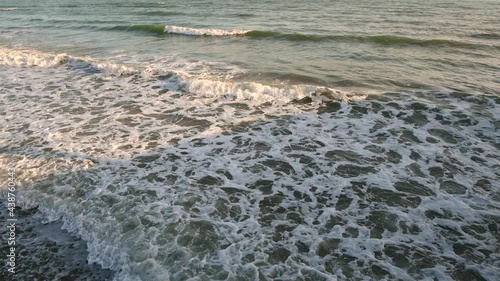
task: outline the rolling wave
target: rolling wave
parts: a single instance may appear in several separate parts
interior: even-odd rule
[[[500,40],[500,34],[492,33],[477,33],[479,34],[474,34],[470,35],[470,37],[475,38],[483,39],[494,40]]]
[[[87,57],[76,57],[66,54],[55,54],[29,50],[16,50],[4,48],[0,48],[0,65],[19,67],[34,66],[52,68],[63,66],[84,71],[90,73],[101,73],[109,76],[124,77],[135,75],[149,78],[154,77],[164,82],[163,90],[176,91],[183,94],[195,94],[199,97],[218,98],[234,101],[243,101],[288,103],[306,99],[320,103],[325,100],[337,100],[348,101],[364,99],[365,95],[352,95],[324,86],[305,84],[274,86],[252,81],[221,81],[199,77],[194,77],[181,71],[167,70],[151,67],[130,66],[103,61]]]
[[[97,73],[99,72],[114,76],[125,76],[135,74],[139,72],[138,70],[128,66],[115,64],[107,62],[102,62],[89,58],[74,57],[66,54],[67,53],[57,54],[46,53],[32,50],[15,50],[3,48],[0,48],[0,65],[11,66],[35,66],[51,68],[63,65],[67,65],[75,68],[82,69],[88,72]]]
[[[134,25],[130,26],[124,25],[126,26],[119,25],[121,26],[115,26],[111,27],[101,28],[101,30],[120,31],[127,31],[142,32],[160,35],[165,33],[165,26],[163,25]]]
[[[179,15],[183,15],[185,14],[181,12],[167,11],[158,10],[154,11],[147,11],[141,14],[144,14],[142,15],[160,16],[172,16]]]
[[[445,47],[468,48],[487,47],[489,46],[476,43],[444,39],[422,39],[391,35],[371,35],[367,36],[349,35],[325,35],[292,33],[284,33],[273,31],[266,31],[242,29],[224,29],[196,28],[167,25],[133,25],[131,26],[116,26],[104,29],[110,30],[145,32],[159,35],[163,34],[197,36],[212,36],[216,37],[225,36],[239,36],[252,39],[265,39],[310,42],[324,42],[361,43],[376,44],[378,45],[391,46]],[[489,34],[484,37],[495,37]]]

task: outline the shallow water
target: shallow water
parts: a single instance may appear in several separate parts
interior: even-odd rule
[[[62,221],[64,227],[88,243],[89,260],[115,271],[117,280],[499,280],[499,219],[500,115],[498,2],[406,1],[321,1],[305,6],[300,2],[259,3],[190,1],[186,3],[114,1],[96,2],[54,1],[48,4],[7,1],[0,6],[0,115],[0,161],[2,182],[6,182],[6,167],[15,165],[24,206],[36,206],[49,220]]]

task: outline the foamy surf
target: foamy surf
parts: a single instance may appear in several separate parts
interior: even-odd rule
[[[113,1],[45,1],[41,4],[9,0],[0,8],[18,8],[14,11],[0,11],[0,46],[21,51],[0,55],[0,189],[7,187],[5,167],[16,167],[19,203],[38,207],[40,221],[51,220],[81,237],[89,247],[79,260],[94,262],[115,272],[115,281],[162,281],[349,280],[500,280],[500,231],[499,152],[500,108],[498,76],[498,19],[498,1],[397,1],[372,1],[368,3],[297,3],[245,1],[244,5],[228,5],[226,0],[194,3]],[[74,268],[75,277],[52,260],[21,252],[17,279],[72,280],[104,280]],[[59,257],[69,257],[53,244],[47,246]],[[56,236],[58,231],[49,230],[47,237]],[[235,35],[246,28],[254,31]],[[174,33],[164,32],[167,24]],[[352,90],[368,96],[349,94]],[[0,273],[0,280],[11,278]]]
[[[16,50],[4,48],[0,48],[0,64],[4,65],[21,67],[26,66],[35,66],[48,68],[66,65],[71,67],[93,72],[100,72],[112,76],[128,76],[136,74],[145,78],[156,77],[163,80],[161,87],[166,90],[195,94],[200,98],[218,98],[230,101],[250,101],[260,103],[268,102],[287,103],[309,97],[311,102],[320,103],[326,100],[340,100],[345,102],[364,99],[365,95],[348,94],[338,90],[327,87],[303,84],[275,86],[254,82],[230,81],[232,80],[220,81],[215,79],[217,75],[207,75],[206,72],[211,73],[210,68],[203,72],[198,72],[194,75],[190,73],[193,69],[192,64],[184,65],[184,68],[179,68],[176,63],[169,62],[169,66],[177,66],[173,69],[166,69],[162,67],[147,67],[139,65],[129,66],[102,61],[88,57],[77,57],[66,54],[54,54],[32,50]],[[214,76],[213,79],[207,79],[206,76]],[[195,64],[195,69],[200,67]]]
[[[293,101],[301,100],[308,97],[311,98],[311,102],[315,102],[320,103],[325,100],[340,100],[344,101],[359,100],[364,99],[366,95],[348,95],[341,91],[326,87],[322,87],[311,85],[294,85],[277,87],[255,82],[232,82],[216,81],[200,79],[191,79],[177,84],[179,89],[192,93],[196,93],[206,97],[216,97],[228,100],[241,101],[276,102],[283,102],[285,103]],[[166,88],[170,88],[168,85]]]
[[[78,68],[52,67],[52,76],[47,80],[47,68],[21,66],[0,69],[5,93],[0,99],[6,110],[0,132],[1,145],[11,153],[0,154],[0,167],[16,165],[24,204],[38,207],[50,220],[63,221],[65,229],[77,234],[88,243],[89,260],[117,272],[115,280],[163,281],[168,280],[258,280],[261,275],[269,279],[298,280],[308,278],[320,281],[396,277],[404,280],[449,279],[449,275],[476,272],[492,280],[499,279],[496,269],[498,254],[494,233],[486,231],[498,218],[498,190],[492,188],[496,174],[495,121],[500,114],[493,98],[467,96],[473,104],[485,106],[479,116],[459,98],[445,94],[433,101],[420,97],[387,95],[350,103],[329,102],[313,107],[248,101],[245,91],[277,96],[273,88],[256,84],[223,84],[202,80],[197,82],[121,77],[105,77],[105,73],[88,74]],[[224,99],[226,93],[242,91],[242,100]],[[472,261],[464,259],[465,254],[477,257]],[[26,78],[20,83],[15,80],[22,74]]]

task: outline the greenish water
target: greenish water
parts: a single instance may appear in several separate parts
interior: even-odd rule
[[[0,184],[6,186],[7,167],[16,167],[19,201],[25,207],[37,207],[46,220],[54,221],[50,229],[38,223],[32,233],[51,233],[60,225],[87,243],[88,261],[113,271],[115,281],[229,280],[500,280],[500,153],[500,1],[322,1],[152,1],[14,1],[0,1]],[[50,276],[68,272],[70,264],[52,263],[43,258],[19,256],[25,272],[17,277],[29,279],[45,267]],[[111,276],[110,272],[96,273],[95,267],[81,267],[80,280]],[[58,247],[62,257],[85,252]]]

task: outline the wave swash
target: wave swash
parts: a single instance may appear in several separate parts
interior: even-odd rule
[[[88,243],[89,260],[116,271],[115,280],[344,280],[389,279],[412,280],[463,280],[464,277],[499,281],[499,229],[498,150],[499,98],[494,96],[476,96],[458,92],[390,93],[362,97],[346,95],[339,91],[306,85],[275,87],[253,82],[219,81],[182,74],[59,54],[1,49],[0,81],[3,116],[0,122],[0,167],[18,166],[19,195],[26,206],[36,206],[51,220],[62,220],[64,227]]]

